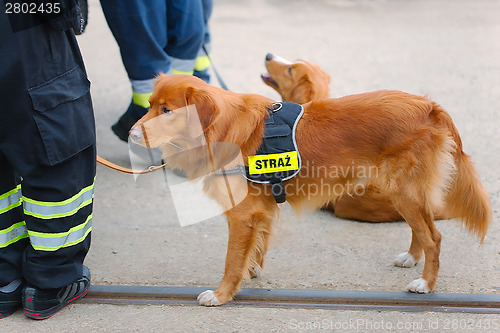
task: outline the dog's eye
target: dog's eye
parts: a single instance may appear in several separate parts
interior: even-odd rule
[[[167,107],[163,106],[161,108],[161,113],[164,114],[169,115],[173,114],[173,111],[169,110]]]
[[[292,66],[288,67],[288,74],[291,75],[292,75],[292,67],[290,67]]]

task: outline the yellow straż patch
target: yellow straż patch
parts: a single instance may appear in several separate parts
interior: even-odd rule
[[[261,174],[284,171],[290,171],[298,169],[298,158],[297,151],[274,154],[260,155],[248,156],[249,172],[251,174]]]

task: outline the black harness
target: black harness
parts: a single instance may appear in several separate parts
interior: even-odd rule
[[[304,111],[302,106],[298,104],[289,102],[276,102],[268,110],[269,116],[265,121],[265,129],[262,143],[254,156],[248,156],[248,166],[241,166],[212,175],[218,175],[243,174],[247,180],[258,183],[270,183],[272,193],[277,203],[282,203],[286,201],[286,191],[283,182],[293,177],[299,172],[301,165],[301,159],[298,150],[295,138],[296,126]]]

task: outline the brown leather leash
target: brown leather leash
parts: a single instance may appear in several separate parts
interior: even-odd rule
[[[166,164],[164,164],[156,166],[150,166],[149,168],[141,170],[138,170],[126,168],[115,164],[97,155],[97,162],[107,167],[124,173],[131,174],[145,174],[153,172],[162,169],[166,167]]]

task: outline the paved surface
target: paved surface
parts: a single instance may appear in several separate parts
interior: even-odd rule
[[[331,92],[333,97],[385,88],[398,89],[418,94],[427,94],[450,112],[462,136],[465,151],[472,155],[482,180],[490,192],[494,214],[493,223],[483,245],[462,229],[457,221],[438,221],[437,225],[443,236],[440,272],[436,292],[500,293],[500,177],[498,170],[500,151],[500,114],[498,110],[500,98],[500,2],[484,0],[434,1],[291,0],[235,2],[227,0],[216,0],[212,21],[213,55],[217,67],[232,91],[257,93],[278,99],[278,95],[260,81],[265,54],[271,52],[290,59],[303,58],[319,64],[332,75]],[[161,172],[137,178],[98,166],[96,184],[93,243],[86,262],[91,269],[94,284],[180,285],[216,287],[223,273],[227,234],[225,218],[219,216],[189,227],[180,227],[172,202]],[[412,331],[472,331],[493,331],[493,319],[500,325],[499,315],[314,310],[238,307],[229,305],[214,309],[192,306],[123,306],[76,304],[42,323],[29,320],[20,312],[2,321],[0,332],[87,331],[216,331],[225,332],[244,331],[257,332],[339,328],[349,331],[408,331],[404,325],[415,325]],[[409,270],[391,266],[395,255],[406,250],[410,241],[410,228],[404,223],[367,224],[341,220],[324,211],[296,216],[285,206],[267,260],[267,267],[261,279],[244,282],[243,287],[399,291],[421,274],[423,264]],[[114,136],[109,128],[131,101],[131,92],[116,44],[105,22],[98,1],[91,0],[90,21],[87,32],[79,39],[91,81],[96,116],[99,154],[121,165],[129,164],[128,147]],[[360,324],[353,327],[350,320]]]

